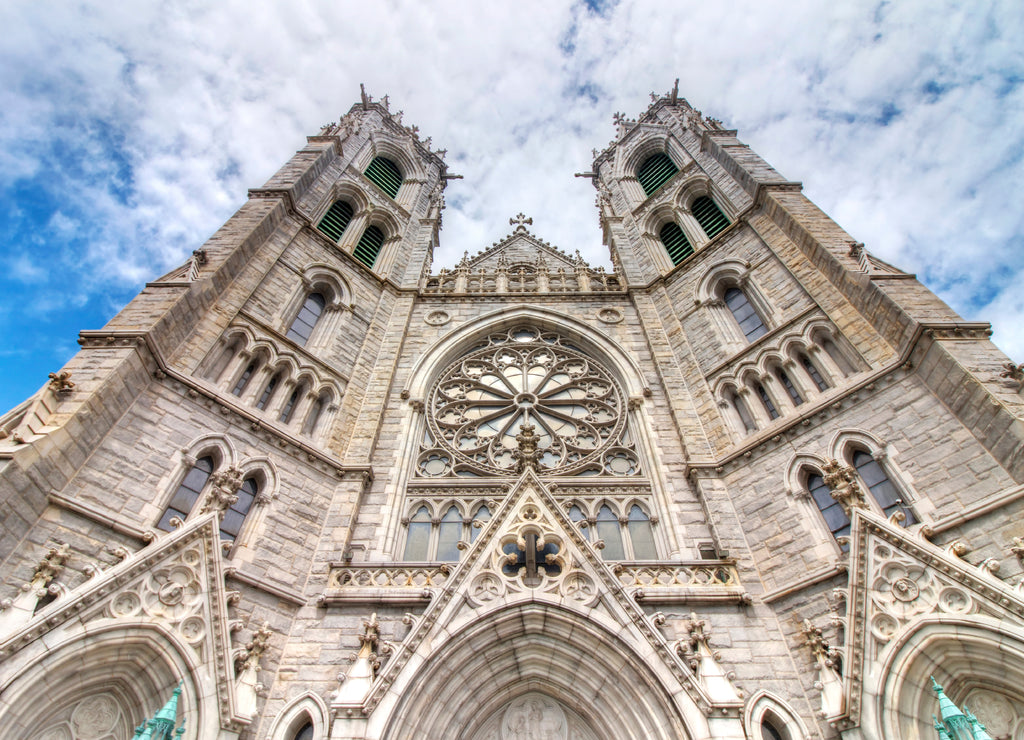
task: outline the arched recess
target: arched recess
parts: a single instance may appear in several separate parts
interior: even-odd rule
[[[88,707],[95,737],[117,736],[126,727],[127,733],[119,736],[130,737],[135,727],[162,707],[180,682],[183,688],[179,701],[179,717],[184,716],[186,729],[183,740],[217,737],[220,729],[216,686],[199,678],[199,666],[194,663],[191,648],[183,646],[171,632],[156,624],[145,623],[129,625],[109,623],[62,640],[57,636],[47,649],[38,641],[38,655],[12,657],[5,662],[6,673],[11,677],[0,685],[0,740],[18,740],[48,729],[50,720],[59,727],[63,715],[72,713],[91,697],[105,697],[99,705]],[[104,733],[102,717],[105,713],[110,716],[111,732]]]
[[[270,740],[293,740],[298,732],[308,723],[313,725],[313,740],[322,740],[327,739],[330,727],[329,709],[323,698],[311,692],[309,692],[298,697],[288,704],[275,720],[269,734]]]
[[[445,367],[466,351],[481,337],[497,331],[506,330],[518,324],[531,324],[558,332],[579,342],[580,348],[613,368],[617,379],[630,397],[643,395],[645,388],[641,369],[613,340],[572,317],[538,306],[520,305],[494,311],[468,322],[441,340],[414,365],[408,388],[411,398],[425,398],[434,373]]]
[[[744,717],[744,723],[748,736],[754,740],[765,740],[770,737],[762,729],[766,724],[773,728],[783,740],[803,740],[809,735],[806,726],[800,717],[781,699],[764,690],[759,690],[748,699]]]
[[[411,740],[425,737],[482,740],[479,732],[493,715],[514,700],[530,693],[539,693],[571,709],[600,740],[661,740],[709,737],[706,718],[681,687],[668,688],[666,680],[674,680],[665,666],[656,665],[625,643],[615,632],[582,615],[557,606],[535,602],[506,608],[474,621],[445,639],[436,651],[414,670],[401,677],[387,694],[396,702],[382,736],[386,740]]]
[[[938,702],[930,680],[934,676],[954,703],[961,705],[969,695],[978,696],[979,691],[1002,697],[1020,706],[1024,706],[1024,634],[1018,624],[985,616],[956,617],[946,615],[925,619],[886,647],[885,658],[878,670],[864,670],[864,676],[882,676],[876,684],[865,681],[863,696],[864,715],[861,721],[867,736],[882,737],[892,740],[913,740],[935,737],[931,716],[938,713]],[[968,705],[995,737],[1005,736],[1002,728],[994,725],[979,707]],[[1024,723],[1015,722],[1016,730],[1011,726],[1012,737],[1016,739],[1024,729]]]

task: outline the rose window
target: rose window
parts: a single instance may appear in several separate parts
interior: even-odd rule
[[[457,474],[507,475],[517,472],[517,435],[532,425],[539,451],[538,468],[543,472],[630,475],[638,473],[639,463],[625,430],[626,421],[622,393],[608,371],[559,335],[532,327],[520,327],[490,336],[485,344],[477,346],[443,371],[429,399],[427,448],[420,457],[420,474],[429,476]]]

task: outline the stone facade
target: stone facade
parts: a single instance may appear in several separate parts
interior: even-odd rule
[[[179,269],[151,283],[102,330],[81,333],[81,350],[41,392],[0,419],[0,573],[0,740],[123,738],[179,685],[187,738],[275,740],[414,738],[912,739],[934,737],[932,674],[956,703],[967,701],[995,736],[1024,740],[1024,434],[1021,371],[988,341],[989,325],[964,321],[910,275],[874,257],[717,121],[705,117],[672,91],[635,120],[617,117],[617,138],[592,164],[600,223],[614,268],[596,268],[532,235],[521,213],[506,238],[453,266],[433,267],[449,174],[441,152],[368,95],[308,143]],[[652,182],[649,162],[670,162]]]

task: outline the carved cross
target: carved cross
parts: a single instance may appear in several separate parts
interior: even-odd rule
[[[616,112],[613,116],[613,123],[617,126],[623,125],[627,120],[626,114],[620,112]]]
[[[513,218],[509,218],[509,224],[517,227],[517,230],[521,228],[521,229],[525,230],[525,225],[532,225],[533,221],[532,217],[527,217],[521,211]]]

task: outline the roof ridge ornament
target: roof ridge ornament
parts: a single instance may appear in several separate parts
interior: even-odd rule
[[[529,233],[525,225],[533,225],[533,221],[532,217],[526,217],[524,213],[520,212],[515,216],[509,219],[509,225],[516,226],[515,233]]]

